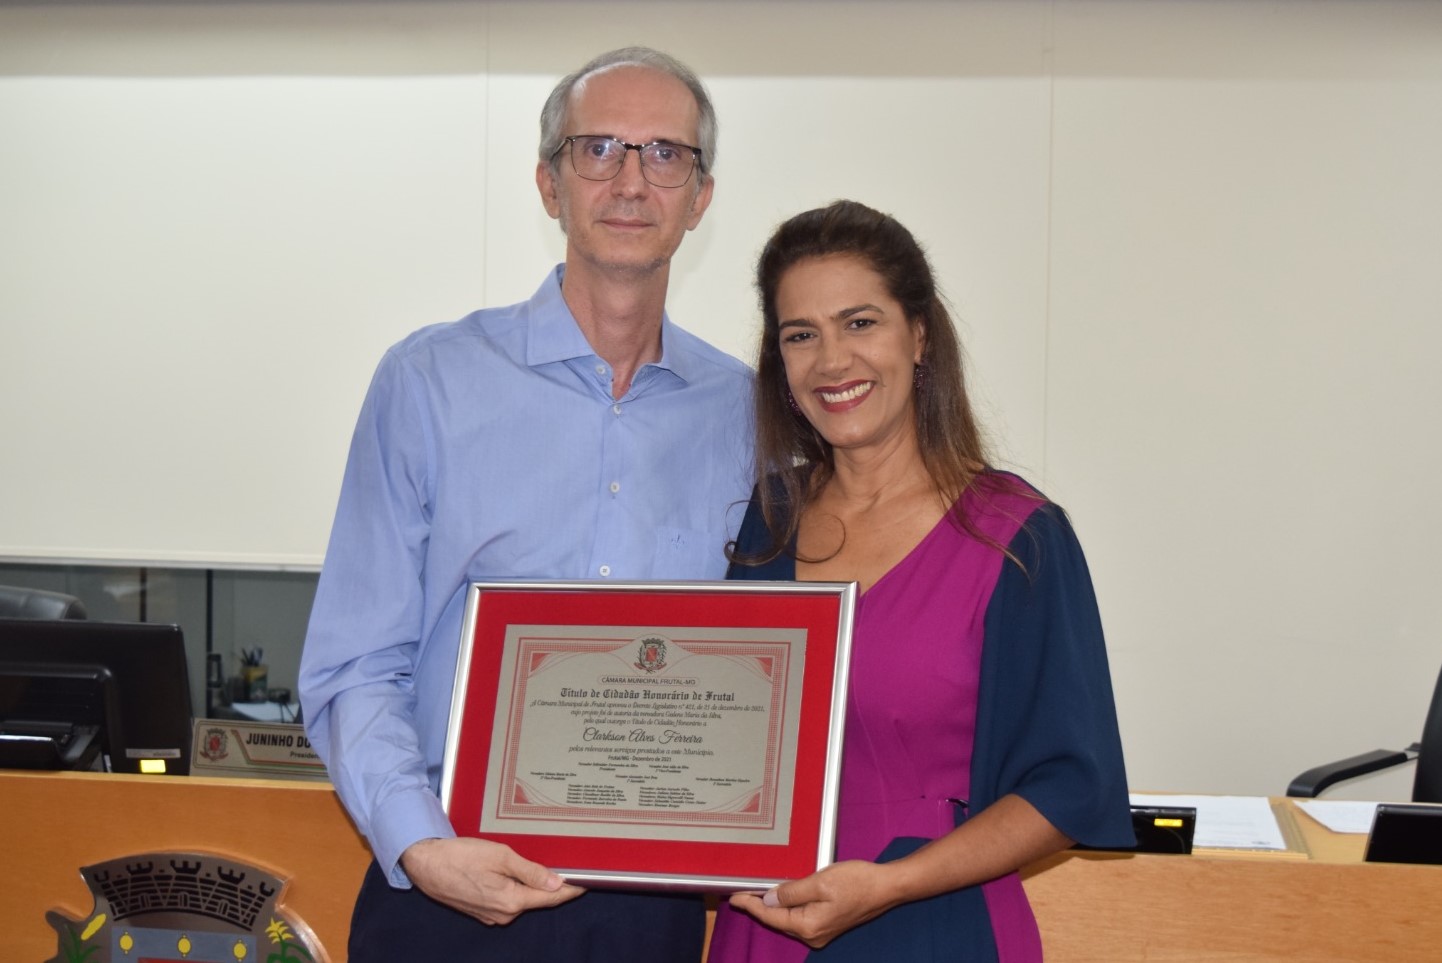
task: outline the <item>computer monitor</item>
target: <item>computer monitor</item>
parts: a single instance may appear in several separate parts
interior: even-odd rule
[[[66,620],[0,619],[0,767],[97,768],[116,772],[185,775],[189,773],[192,717],[189,679],[182,632],[177,625]],[[76,748],[68,735],[97,741],[101,751],[64,758]],[[50,750],[34,737],[48,734],[58,743]]]

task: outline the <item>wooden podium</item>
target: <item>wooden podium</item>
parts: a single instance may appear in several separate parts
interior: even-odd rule
[[[1301,850],[1287,855],[1196,854],[1183,856],[1062,853],[1028,868],[1023,874],[1050,963],[1177,963],[1263,961],[1393,963],[1442,959],[1442,867],[1363,863],[1363,837],[1334,835],[1279,799],[1282,816],[1294,819]],[[0,960],[41,961],[56,955],[56,935],[44,917],[53,908],[78,917],[91,910],[92,896],[80,879],[79,867],[147,851],[200,851],[236,858],[289,880],[282,904],[310,927],[334,963],[343,963],[352,904],[371,855],[328,785],[324,783],[0,771],[0,845],[8,876],[0,885]]]

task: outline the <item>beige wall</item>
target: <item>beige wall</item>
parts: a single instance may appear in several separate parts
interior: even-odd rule
[[[746,358],[752,353],[751,261],[770,226],[792,212],[847,195],[893,211],[927,242],[957,312],[978,388],[1002,455],[1071,510],[1089,553],[1106,619],[1132,782],[1140,788],[1277,794],[1296,771],[1332,757],[1415,739],[1440,656],[1438,477],[1442,279],[1442,4],[1393,2],[678,2],[0,4],[0,327],[0,410],[0,450],[46,452],[41,468],[4,472],[0,499],[37,508],[0,519],[0,554],[306,565],[320,558],[353,415],[381,350],[414,327],[527,296],[564,247],[531,187],[537,109],[553,78],[606,46],[643,41],[676,52],[707,76],[723,117],[717,201],[677,261],[671,309],[677,320]],[[1405,793],[1397,777],[1360,794]]]

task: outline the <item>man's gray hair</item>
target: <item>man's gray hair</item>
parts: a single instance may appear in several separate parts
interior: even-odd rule
[[[604,70],[625,66],[647,67],[669,75],[684,83],[694,96],[698,109],[697,147],[702,151],[698,165],[700,177],[710,179],[716,156],[717,124],[715,109],[703,83],[692,70],[675,58],[654,49],[642,46],[631,46],[603,53],[560,81],[548,97],[540,117],[541,135],[539,149],[539,160],[555,165],[553,157],[563,144],[566,135],[564,130],[571,97],[576,88],[589,77]],[[607,133],[586,131],[580,133]]]

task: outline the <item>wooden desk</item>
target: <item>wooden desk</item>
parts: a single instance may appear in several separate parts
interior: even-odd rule
[[[1298,811],[1294,821],[1310,855],[1301,857],[1214,855],[1172,856],[1065,853],[1040,862],[1023,873],[1040,924],[1049,963],[1238,963],[1256,961],[1391,963],[1442,960],[1442,868],[1362,863],[1363,837],[1334,835]],[[43,914],[56,907],[78,918],[92,908],[91,896],[79,878],[79,867],[123,855],[153,850],[200,850],[232,855],[290,878],[284,906],[311,926],[335,963],[344,963],[350,910],[370,855],[327,784],[192,777],[187,779],[88,774],[34,774],[0,771],[0,852],[7,856],[0,900],[0,960],[43,960],[55,955],[56,939]]]
[[[1302,813],[1288,800],[1280,800],[1279,818],[1294,820],[1308,857],[1210,853],[1181,856],[1064,853],[1040,862],[1024,871],[1024,884],[1040,925],[1049,963],[1170,963],[1240,963],[1244,961],[1296,961],[1300,963],[1396,963],[1442,960],[1442,867],[1362,863],[1365,836],[1334,834]]]

